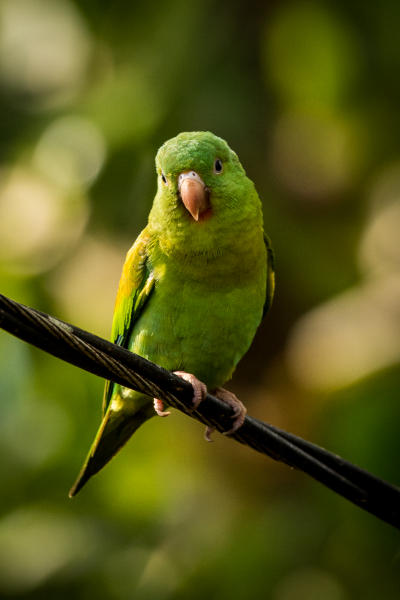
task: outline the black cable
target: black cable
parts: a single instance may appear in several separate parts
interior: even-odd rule
[[[161,399],[171,406],[222,432],[229,429],[233,410],[221,400],[208,394],[195,412],[191,410],[193,391],[192,386],[175,375],[111,342],[34,309],[22,305],[0,294],[0,327],[12,334],[63,360],[104,378]],[[400,530],[400,489],[358,467],[336,455],[310,442],[251,417],[247,416],[242,427],[229,437],[290,466],[301,470],[342,496]]]

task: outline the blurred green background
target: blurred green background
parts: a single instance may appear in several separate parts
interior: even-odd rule
[[[248,406],[250,413],[318,443],[392,482],[400,485],[400,235],[400,5],[396,0],[380,2],[225,2],[146,1],[0,0],[0,292],[104,336],[109,336],[115,293],[125,253],[144,225],[155,192],[154,155],[162,142],[184,130],[208,129],[225,138],[235,149],[263,199],[266,229],[274,242],[277,258],[277,290],[274,305],[230,385]],[[96,598],[107,600],[178,599],[359,600],[400,598],[400,544],[398,532],[330,492],[312,480],[217,435],[214,444],[204,444],[201,425],[175,412],[167,421],[155,418],[138,432],[117,458],[72,501],[66,497],[99,423],[103,382],[1,333],[0,338],[0,595],[1,599]]]

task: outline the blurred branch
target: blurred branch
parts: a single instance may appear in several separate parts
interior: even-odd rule
[[[214,427],[222,433],[231,427],[232,409],[222,401],[208,394],[195,412],[191,410],[193,391],[192,386],[175,375],[117,345],[46,314],[20,304],[0,294],[0,327],[12,334],[63,360],[104,378],[163,400],[169,405],[206,424]],[[322,448],[294,435],[251,417],[247,416],[242,427],[230,437],[276,460],[303,471],[326,486],[382,520],[400,529],[400,489],[378,478]]]

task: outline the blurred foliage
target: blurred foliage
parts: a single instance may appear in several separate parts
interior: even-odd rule
[[[158,3],[86,0],[0,0],[0,270],[1,292],[108,337],[116,288],[125,252],[145,223],[155,188],[153,158],[160,143],[184,130],[208,129],[229,140],[263,198],[266,229],[273,240],[277,256],[277,291],[274,306],[230,384],[255,415],[319,443],[399,485],[400,229],[400,47],[398,42],[400,4],[394,0],[381,3],[347,2],[231,2],[167,0]],[[218,436],[210,446],[203,442],[201,426],[178,414],[146,424],[112,463],[72,502],[66,496],[98,425],[103,382],[35,350],[3,333],[0,337],[0,480],[0,595],[1,599],[96,598],[107,600],[191,598],[298,600],[398,599],[400,579],[398,533],[307,478]]]

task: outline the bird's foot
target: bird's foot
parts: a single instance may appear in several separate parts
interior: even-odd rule
[[[175,371],[174,373],[192,385],[194,391],[193,400],[193,406],[192,410],[196,410],[196,409],[207,394],[207,388],[205,384],[198,379],[192,374],[186,372],[180,371]],[[213,441],[209,435],[214,431],[215,428],[207,425],[204,435],[205,440],[209,442]]]
[[[154,399],[154,409],[157,415],[161,417],[166,417],[170,415],[170,411],[164,411],[164,404],[162,400],[155,398]]]
[[[223,388],[217,388],[213,391],[213,395],[227,403],[227,404],[233,408],[234,412],[232,416],[233,422],[233,426],[228,430],[222,433],[225,435],[230,435],[237,431],[243,424],[247,413],[247,409],[239,399],[231,392]],[[193,398],[193,411],[197,408],[201,402],[205,397],[207,393],[207,388],[205,384],[198,379],[192,374],[181,371],[175,371],[174,373],[192,385],[194,391]],[[204,436],[206,441],[211,442],[211,435],[215,429],[215,427],[207,426]],[[159,414],[156,408],[155,406],[156,413]],[[161,410],[163,407],[161,402],[161,404]],[[167,416],[163,414],[160,416]]]
[[[194,392],[192,401],[193,405],[192,410],[196,410],[199,405],[204,398],[207,394],[207,389],[206,385],[194,376],[193,374],[181,371],[174,371],[174,374],[180,377],[191,384],[193,388]]]
[[[224,432],[223,435],[230,435],[237,431],[243,424],[247,413],[247,410],[243,403],[239,400],[235,394],[223,388],[217,388],[211,393],[215,396],[225,402],[234,409],[234,413],[231,418],[234,419],[232,428]],[[207,441],[212,441],[210,436],[216,428],[208,426],[206,429],[204,436]]]
[[[193,406],[192,410],[196,409],[207,394],[207,388],[205,384],[199,380],[192,374],[181,371],[175,371],[174,373],[192,385],[194,391],[193,398]],[[161,417],[165,417],[170,415],[170,411],[164,411],[164,404],[162,400],[154,398],[154,409],[157,415]]]

